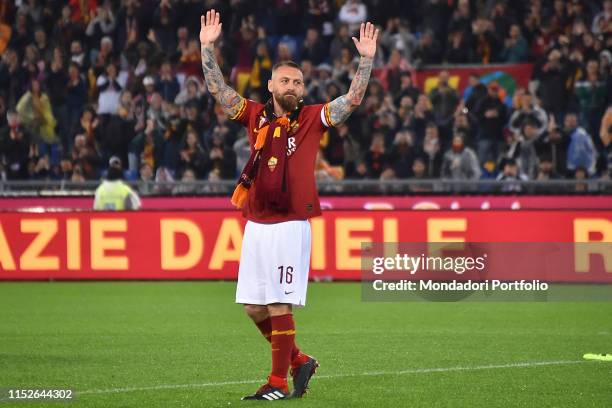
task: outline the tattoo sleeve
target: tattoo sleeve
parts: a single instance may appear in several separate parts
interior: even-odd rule
[[[201,55],[202,67],[206,83],[209,91],[227,114],[232,118],[238,113],[244,102],[244,99],[232,88],[225,83],[223,75],[216,60],[213,47],[204,47],[201,51]]]
[[[345,121],[356,108],[360,105],[367,88],[372,69],[373,61],[371,58],[362,57],[355,75],[352,81],[348,92],[329,103],[329,113],[331,121],[330,125],[334,126]]]

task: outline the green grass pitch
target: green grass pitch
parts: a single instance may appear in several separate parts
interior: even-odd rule
[[[311,391],[302,399],[275,403],[298,407],[612,407],[612,363],[581,361],[584,352],[612,352],[612,303],[479,303],[475,302],[441,303],[417,302],[393,303],[362,302],[358,283],[310,283],[308,306],[295,312],[300,347],[320,359],[321,367],[311,383]],[[230,282],[97,282],[91,283],[0,283],[0,387],[35,388],[71,388],[76,390],[76,400],[66,404],[0,402],[0,407],[16,406],[121,407],[259,407],[263,402],[242,402],[240,397],[257,389],[270,368],[268,345],[233,300],[235,284]]]

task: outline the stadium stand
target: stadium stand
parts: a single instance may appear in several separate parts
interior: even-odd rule
[[[303,69],[307,90],[306,103],[329,101],[346,91],[356,67],[356,52],[350,38],[366,17],[382,28],[375,64],[376,71],[363,104],[347,123],[330,129],[322,140],[316,171],[318,180],[331,192],[363,192],[367,185],[390,192],[417,192],[453,191],[453,180],[466,191],[533,192],[609,192],[612,172],[612,1],[478,1],[354,0],[212,1],[170,0],[74,1],[0,0],[0,180],[4,182],[64,181],[73,187],[84,181],[100,180],[110,156],[116,155],[127,165],[126,178],[147,186],[150,181],[198,180],[197,185],[160,191],[167,193],[226,193],[250,154],[245,131],[224,116],[206,90],[201,71],[198,35],[200,14],[211,7],[221,11],[224,23],[217,58],[226,78],[243,96],[260,101],[268,99],[267,82],[273,63],[289,59],[297,61]],[[483,68],[494,67],[500,74],[517,65],[528,67],[527,83],[483,73]],[[468,82],[458,87],[455,70],[470,73]],[[434,67],[436,75],[425,81],[422,72]],[[356,180],[381,180],[360,185]],[[355,180],[344,185],[340,180]]]

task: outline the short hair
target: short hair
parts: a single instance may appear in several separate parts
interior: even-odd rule
[[[301,69],[299,65],[293,61],[283,61],[276,63],[272,68],[272,72],[276,71],[278,68],[283,67],[289,67],[297,69],[301,71]]]

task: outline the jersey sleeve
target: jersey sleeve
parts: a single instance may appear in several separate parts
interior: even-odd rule
[[[320,114],[321,122],[325,128],[333,127],[334,125],[332,122],[329,110],[329,103],[328,103],[321,105]]]
[[[262,109],[263,105],[257,102],[244,98],[242,98],[240,102],[240,106],[237,112],[234,116],[229,117],[230,120],[234,121],[243,125],[244,126],[249,127],[252,117],[258,113]]]

